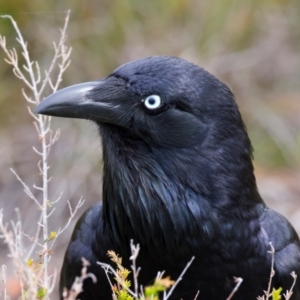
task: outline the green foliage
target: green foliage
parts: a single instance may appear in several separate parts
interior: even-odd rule
[[[47,291],[46,289],[41,287],[41,288],[38,289],[37,294],[37,299],[41,300],[45,298],[44,297],[47,295]]]
[[[122,258],[121,258],[113,251],[108,251],[108,255],[113,262],[117,265],[116,272],[118,276],[114,278],[116,282],[117,283],[113,285],[112,290],[116,295],[118,300],[133,300],[133,298],[128,292],[129,287],[130,289],[131,283],[128,279],[127,281],[128,276],[131,272],[127,269],[122,266]]]
[[[281,294],[282,290],[282,288],[280,287],[277,289],[273,288],[272,295],[272,300],[281,300],[282,298]]]
[[[129,291],[128,291],[131,286],[131,282],[127,279],[129,274],[132,272],[122,266],[122,259],[113,251],[108,251],[108,255],[113,262],[117,265],[116,271],[117,275],[114,279],[117,283],[112,286],[112,290],[115,295],[117,300],[134,300],[134,297],[130,295]],[[169,276],[164,278],[156,278],[154,284],[149,286],[145,287],[144,292],[144,297],[137,298],[135,299],[142,300],[159,300],[159,294],[165,291],[175,284],[175,281],[171,280]]]
[[[117,296],[117,299],[120,300],[132,300],[134,299],[127,291],[123,290],[116,292]]]
[[[145,287],[145,289],[144,293],[146,298],[144,299],[158,300],[159,298],[159,293],[165,291],[173,285],[175,284],[175,281],[171,280],[170,277],[167,277],[163,278],[156,278],[156,279],[153,285]]]

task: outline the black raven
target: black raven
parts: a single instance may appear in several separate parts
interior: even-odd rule
[[[143,59],[124,64],[104,79],[76,85],[60,90],[42,101],[36,109],[37,113],[54,116],[93,120],[98,126],[102,138],[103,154],[103,200],[88,210],[77,223],[66,253],[61,273],[61,287],[70,288],[75,276],[80,274],[83,256],[92,263],[90,269],[98,278],[97,285],[87,281],[80,299],[88,300],[111,299],[111,290],[103,270],[96,262],[108,262],[107,251],[114,250],[123,257],[125,266],[129,268],[129,240],[133,240],[141,245],[141,252],[137,264],[142,267],[138,282],[144,286],[151,283],[159,270],[163,270],[175,280],[192,256],[196,258],[170,299],[193,299],[200,289],[199,300],[225,300],[235,285],[233,277],[243,277],[243,282],[233,299],[253,300],[267,289],[271,267],[270,241],[275,249],[275,274],[271,286],[285,290],[291,287],[293,279],[290,274],[293,270],[300,275],[300,248],[299,239],[294,229],[285,218],[265,205],[258,192],[252,164],[252,147],[233,95],[227,86],[203,69],[180,58],[157,56]],[[300,280],[294,288],[293,299],[300,299]]]

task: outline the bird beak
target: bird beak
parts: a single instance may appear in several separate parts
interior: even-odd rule
[[[36,108],[34,112],[40,114],[52,116],[72,118],[77,118],[109,123],[126,126],[126,116],[119,103],[120,98],[122,98],[122,88],[114,83],[107,79],[78,84],[62,89],[52,94],[43,100]]]

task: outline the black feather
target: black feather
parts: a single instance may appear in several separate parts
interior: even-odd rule
[[[151,57],[123,65],[105,79],[65,89],[49,97],[37,107],[37,112],[57,116],[90,119],[97,123],[102,139],[104,168],[103,187],[103,201],[87,211],[78,222],[65,257],[61,275],[61,287],[70,288],[75,276],[80,274],[82,255],[92,263],[90,270],[99,278],[97,284],[87,281],[80,299],[111,299],[111,291],[104,273],[96,261],[109,262],[105,252],[113,250],[123,256],[125,267],[130,268],[129,255],[129,242],[132,238],[142,249],[137,263],[142,267],[138,283],[144,286],[152,282],[159,270],[163,270],[175,280],[193,255],[197,257],[170,299],[193,299],[200,289],[200,299],[226,299],[235,285],[233,277],[243,277],[243,282],[233,299],[255,299],[267,289],[271,266],[270,241],[275,248],[275,274],[272,286],[286,290],[292,286],[293,278],[289,275],[293,270],[300,275],[300,248],[297,234],[285,218],[265,205],[258,192],[252,164],[252,147],[243,122],[232,94],[226,85],[201,68],[184,60],[173,57]],[[143,100],[149,95],[158,95],[163,103],[156,109],[148,110]],[[294,288],[293,300],[300,298],[300,281]]]

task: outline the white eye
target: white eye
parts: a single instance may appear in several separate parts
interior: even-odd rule
[[[151,110],[155,109],[159,107],[161,105],[162,101],[160,97],[161,96],[155,95],[151,95],[147,97],[144,101],[144,103],[145,107]]]

